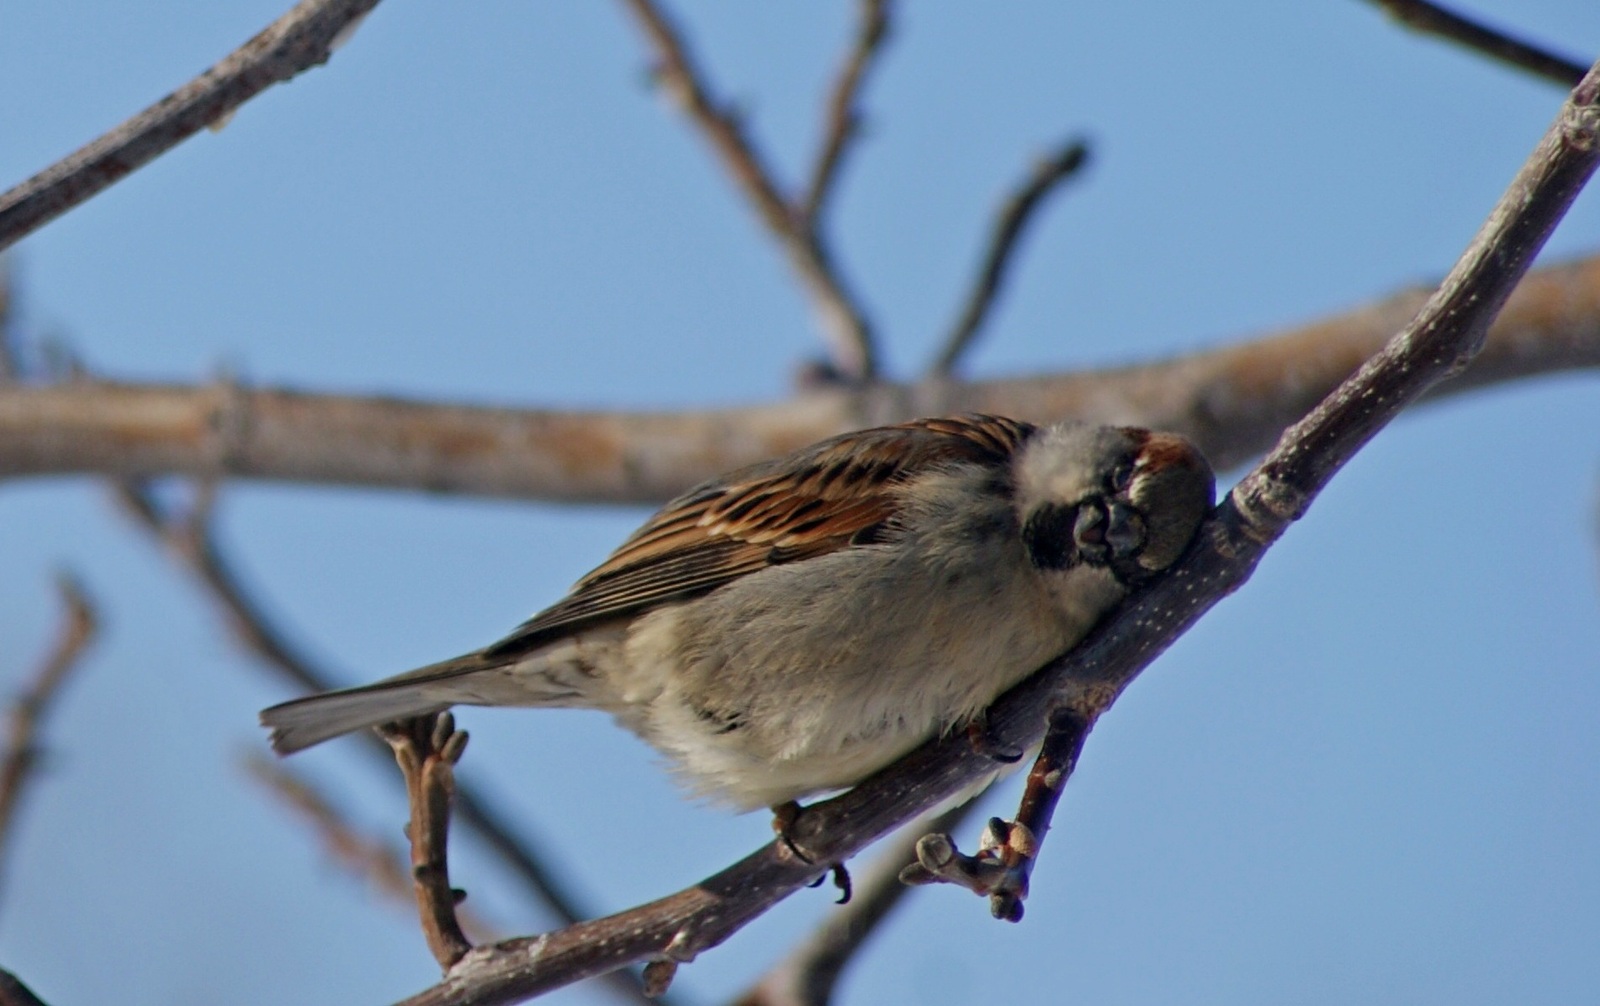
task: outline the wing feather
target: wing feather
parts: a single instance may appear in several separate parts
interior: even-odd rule
[[[740,577],[777,564],[797,561],[876,541],[899,508],[898,484],[934,468],[967,462],[1002,466],[1036,428],[1020,421],[978,414],[924,420],[854,432],[819,442],[785,458],[750,466],[699,486],[665,506],[598,567],[580,580],[563,600],[535,616],[484,653],[493,658],[532,648],[589,625],[643,611],[665,602],[703,595]]]

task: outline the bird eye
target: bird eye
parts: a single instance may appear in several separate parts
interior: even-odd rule
[[[1112,492],[1120,493],[1126,490],[1131,482],[1136,467],[1132,458],[1121,461],[1112,471],[1109,482]]]

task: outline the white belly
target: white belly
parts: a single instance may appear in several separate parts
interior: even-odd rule
[[[938,733],[964,722],[1048,660],[1069,648],[1121,594],[1108,573],[1081,568],[1083,604],[1062,612],[1009,536],[999,535],[989,547],[967,541],[956,564],[924,549],[873,547],[852,549],[747,576],[700,600],[667,607],[638,620],[627,636],[625,667],[615,680],[618,718],[668,755],[691,789],[750,809],[852,784]]]

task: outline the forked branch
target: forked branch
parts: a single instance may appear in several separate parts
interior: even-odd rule
[[[1063,790],[1073,771],[1094,722],[1079,711],[1063,707],[1051,711],[1041,749],[1028,776],[1019,811],[1012,821],[992,817],[986,826],[976,855],[962,855],[950,835],[939,829],[923,836],[915,845],[916,862],[903,869],[899,879],[908,884],[952,883],[989,898],[992,916],[1013,923],[1022,920],[1032,870]]]
[[[624,0],[656,52],[659,78],[710,144],[730,176],[770,232],[776,238],[807,291],[822,322],[823,331],[831,345],[833,361],[839,371],[853,382],[871,381],[878,371],[877,351],[866,315],[836,266],[813,216],[806,213],[784,190],[731,105],[717,97],[679,29],[658,0]],[[847,99],[860,80],[847,86]],[[825,180],[821,190],[824,194],[831,182]]]

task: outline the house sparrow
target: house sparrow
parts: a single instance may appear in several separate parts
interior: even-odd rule
[[[1001,693],[1074,644],[1135,586],[1176,562],[1212,503],[1213,472],[1193,444],[1174,434],[1072,423],[1041,427],[993,415],[926,419],[845,434],[704,483],[665,506],[564,598],[484,649],[372,684],[280,704],[260,714],[279,753],[293,752],[346,732],[465,704],[603,709],[666,755],[678,775],[697,792],[750,810],[853,784],[939,732],[970,723]]]

